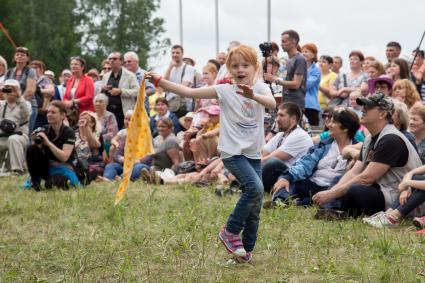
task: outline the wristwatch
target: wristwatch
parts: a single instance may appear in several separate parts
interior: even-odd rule
[[[275,84],[280,85],[281,85],[281,78],[280,80],[279,78],[275,80]]]

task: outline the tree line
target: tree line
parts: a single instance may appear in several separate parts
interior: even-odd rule
[[[148,55],[155,56],[163,55],[166,47],[170,45],[169,39],[162,38],[164,20],[154,16],[154,12],[159,8],[160,0],[12,0],[2,0],[0,6],[2,13],[0,20],[8,31],[17,46],[24,46],[30,49],[31,59],[43,60],[48,68],[58,74],[64,68],[69,66],[69,60],[72,56],[81,55],[86,59],[89,67],[99,67],[102,60],[112,51],[134,51],[140,56],[140,66],[147,68],[147,61]],[[14,49],[4,34],[0,32],[0,54],[11,64]]]

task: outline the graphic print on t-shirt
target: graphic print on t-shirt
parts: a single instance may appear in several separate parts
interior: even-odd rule
[[[239,121],[237,124],[241,127],[247,129],[253,129],[258,127],[258,126],[255,119],[255,114],[254,107],[251,101],[247,100],[245,100],[241,105],[241,112],[246,119],[244,120],[246,121]]]

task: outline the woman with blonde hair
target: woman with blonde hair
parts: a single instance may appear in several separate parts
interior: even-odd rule
[[[422,106],[422,102],[421,101],[420,96],[415,86],[410,80],[406,79],[402,79],[396,81],[393,86],[393,90],[392,95],[393,98],[403,102],[406,104],[409,110],[416,107]]]
[[[6,73],[8,68],[7,62],[1,55],[0,57],[0,83],[3,83],[4,82]]]

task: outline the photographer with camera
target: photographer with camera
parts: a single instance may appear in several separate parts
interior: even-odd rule
[[[305,109],[306,82],[307,76],[307,63],[303,56],[296,50],[300,40],[299,34],[293,30],[286,30],[281,35],[281,44],[284,51],[288,53],[289,57],[287,65],[286,76],[284,80],[283,80],[278,77],[268,73],[264,73],[264,79],[269,82],[283,86],[282,102],[291,102],[297,104],[300,108]]]
[[[54,186],[62,188],[68,188],[69,186],[76,186],[81,185],[74,170],[75,152],[75,143],[76,139],[74,130],[63,123],[66,118],[66,107],[62,101],[52,101],[49,105],[47,115],[48,124],[35,130],[32,134],[32,145],[27,149],[26,158],[28,169],[31,179],[31,187],[38,191],[41,187],[41,179],[45,180],[45,187],[50,188]]]
[[[25,149],[29,141],[28,134],[28,123],[31,112],[31,105],[29,101],[25,100],[21,93],[20,85],[18,81],[9,79],[5,81],[1,92],[6,95],[6,99],[0,101],[0,152],[2,152],[1,156],[4,156],[3,152],[8,151],[10,163],[8,166],[14,175],[21,175],[24,171]]]

